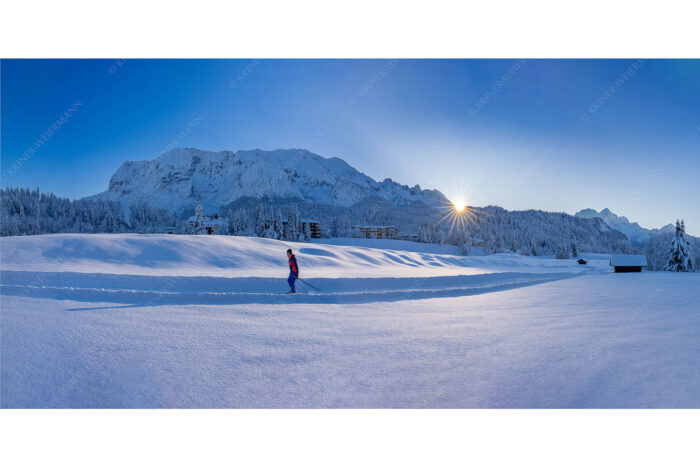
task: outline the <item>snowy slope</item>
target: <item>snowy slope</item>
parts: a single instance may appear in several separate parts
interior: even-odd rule
[[[652,236],[667,232],[673,232],[673,225],[669,224],[659,229],[648,229],[641,227],[637,222],[631,223],[626,216],[618,216],[612,212],[607,207],[599,212],[593,209],[583,209],[575,214],[576,217],[589,218],[600,218],[610,227],[625,234],[633,245],[644,246]]]
[[[578,274],[610,272],[606,258],[595,259],[583,268],[573,260],[539,259],[511,254],[494,255],[490,257],[462,257],[454,254],[454,248],[404,241],[366,241],[347,239],[348,245],[316,243],[292,243],[252,237],[145,235],[122,234],[61,234],[37,236],[4,238],[2,242],[2,294],[80,300],[105,300],[124,303],[197,304],[288,303],[366,303],[440,297],[465,296],[504,290],[572,277]],[[285,279],[288,273],[285,250],[290,247],[295,250],[303,278],[311,281],[314,286],[332,294],[304,294],[289,299],[278,294],[288,289]],[[299,292],[314,292],[308,285],[299,283]]]
[[[700,300],[700,274],[648,273],[611,275],[606,254],[586,255],[590,265],[580,266],[573,261],[504,254],[474,257],[456,256],[452,248],[398,241],[333,240],[334,245],[319,242],[293,244],[261,238],[111,234],[97,235],[65,234],[0,238],[2,270],[0,277],[0,406],[5,407],[615,407],[700,407],[700,338],[700,314],[694,312]],[[318,294],[299,283],[300,295],[277,295],[286,285],[287,266],[283,251],[290,245],[297,251],[302,276],[332,294]]]
[[[390,179],[378,182],[358,171],[339,158],[324,158],[306,150],[296,149],[268,151],[258,150],[233,152],[229,151],[212,152],[189,148],[178,148],[163,154],[153,160],[125,162],[112,177],[107,191],[89,198],[124,202],[126,206],[142,201],[178,214],[193,207],[200,196],[207,212],[212,212],[244,196],[256,198],[266,197],[287,199],[292,198],[311,202],[349,207],[366,198],[378,197],[398,206],[405,206],[417,201],[434,207],[446,203],[444,196],[436,190],[423,190],[417,185],[412,188],[394,182]]]
[[[336,293],[332,294],[269,295],[286,277],[282,242],[252,238],[118,235],[50,235],[2,239],[2,294],[0,298],[0,403],[2,407],[424,407],[700,407],[700,338],[700,314],[694,312],[700,299],[700,275],[664,273],[607,274],[604,255],[590,256],[593,266],[580,268],[571,261],[501,255],[463,258],[419,244],[391,243],[391,249],[375,249],[360,245],[297,244],[302,274]]]
[[[512,254],[464,257],[456,254],[456,248],[406,241],[388,240],[335,239],[330,242],[299,243],[254,237],[178,235],[102,234],[53,234],[21,237],[4,237],[0,242],[3,271],[65,272],[167,276],[258,277],[286,277],[288,270],[285,250],[290,247],[295,251],[305,277],[343,278],[354,277],[416,277],[513,271],[563,272],[574,273],[593,268],[607,270],[606,255],[584,270],[573,260],[563,260],[536,258]]]
[[[454,248],[391,240],[362,242],[357,239],[347,239],[348,245],[316,243],[292,243],[253,237],[110,234],[59,234],[2,239],[2,294],[76,300],[105,300],[122,303],[181,304],[249,304],[300,303],[366,303],[473,295],[533,285],[586,273],[609,273],[607,258],[593,259],[584,267],[571,260],[535,258],[511,254],[469,257],[454,255]],[[278,295],[288,289],[286,278],[288,274],[286,249],[295,249],[302,277],[329,294],[304,294],[290,298]],[[298,286],[300,292],[316,292],[302,281]]]

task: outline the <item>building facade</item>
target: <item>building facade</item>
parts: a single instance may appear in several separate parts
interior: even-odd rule
[[[398,228],[394,226],[353,226],[352,231],[353,235],[361,238],[382,239],[398,239]]]

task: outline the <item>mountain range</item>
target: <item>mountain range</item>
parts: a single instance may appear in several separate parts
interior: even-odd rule
[[[261,197],[273,201],[284,210],[289,203],[301,203],[306,214],[329,220],[334,216],[346,214],[356,221],[390,223],[410,232],[423,222],[438,222],[444,207],[450,203],[440,191],[406,186],[389,179],[378,182],[336,157],[326,158],[303,149],[221,151],[215,152],[189,148],[177,148],[164,153],[152,160],[125,161],[111,178],[107,190],[87,199],[120,202],[124,209],[142,202],[157,208],[161,208],[178,217],[189,216],[200,198],[207,214],[222,213],[231,208],[242,207],[252,209]],[[623,234],[632,245],[643,247],[655,235],[674,230],[670,224],[660,229],[646,229],[622,216],[618,216],[606,208],[599,212],[594,209],[585,209],[576,213],[573,217],[594,222],[579,225],[574,223],[572,216],[564,215],[564,228],[582,229],[586,232],[571,236],[595,238],[609,228]],[[535,211],[526,211],[522,220],[516,212],[500,211],[489,208],[475,208],[472,229],[477,233],[499,216],[528,230],[533,223],[561,223],[556,213],[543,213],[543,217]],[[612,237],[593,241],[606,245],[619,244],[618,239]],[[545,236],[554,237],[555,233],[547,232]],[[492,237],[498,236],[499,232],[491,232]],[[508,224],[500,228],[508,230]]]
[[[417,184],[413,187],[402,185],[388,178],[380,183],[336,157],[326,158],[302,149],[225,151],[213,152],[190,148],[178,148],[167,152],[152,160],[124,162],[112,177],[107,190],[87,199],[120,201],[125,207],[143,201],[155,207],[163,208],[177,215],[191,211],[200,198],[207,213],[215,212],[241,198],[295,199],[305,202],[336,206],[350,207],[362,201],[383,200],[396,206],[409,206],[415,203],[436,207],[450,203],[438,190],[423,190]]]
[[[587,208],[578,212],[573,216],[584,218],[600,218],[610,227],[625,234],[628,238],[631,244],[642,247],[647,244],[650,238],[661,233],[673,232],[674,228],[672,224],[668,224],[660,229],[647,229],[634,222],[630,222],[627,217],[617,215],[606,208],[599,212],[594,209]]]

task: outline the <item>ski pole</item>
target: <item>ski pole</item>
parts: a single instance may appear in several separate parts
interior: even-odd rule
[[[306,281],[302,279],[297,277],[297,281],[298,280],[302,282],[315,290],[322,293],[327,293],[309,283]]]

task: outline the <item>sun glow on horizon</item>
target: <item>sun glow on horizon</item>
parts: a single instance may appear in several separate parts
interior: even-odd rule
[[[438,223],[446,226],[448,235],[462,237],[467,234],[469,224],[473,221],[475,214],[472,210],[467,200],[471,197],[461,190],[460,190],[453,195],[449,197],[442,209],[443,213],[442,217]]]

